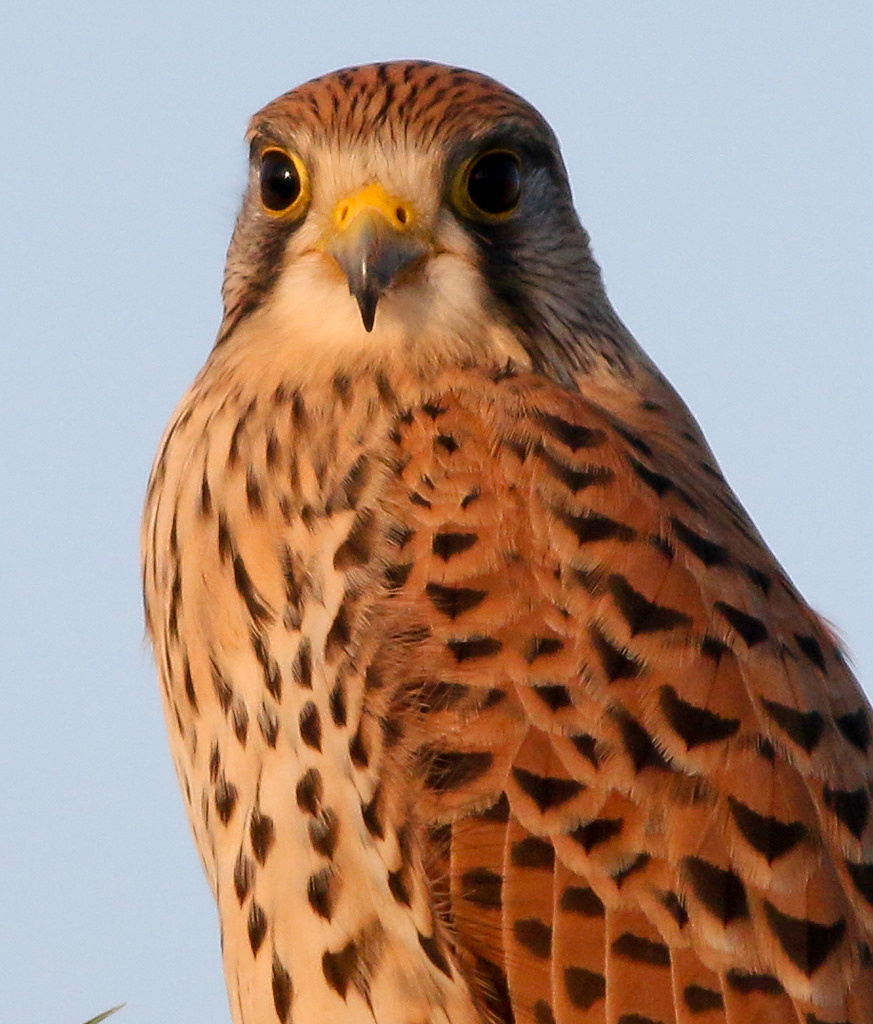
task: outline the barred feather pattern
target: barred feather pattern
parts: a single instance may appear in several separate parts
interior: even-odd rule
[[[451,370],[438,376],[407,405],[408,386],[381,375],[311,394],[277,391],[264,403],[195,393],[168,436],[153,482],[146,536],[146,594],[180,771],[201,852],[219,900],[229,981],[241,1020],[257,1020],[262,999],[280,1020],[476,1020],[607,1024],[868,1021],[873,1013],[869,710],[832,636],[803,602],[760,540],[693,431],[680,445],[652,401],[626,415],[529,373]]]

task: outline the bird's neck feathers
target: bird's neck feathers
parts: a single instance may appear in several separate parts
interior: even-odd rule
[[[425,391],[449,367],[533,371],[584,392],[586,382],[617,392],[641,394],[663,379],[620,321],[602,291],[592,317],[555,310],[548,333],[530,334],[522,322],[510,322],[489,295],[485,282],[467,261],[445,254],[433,260],[425,275],[382,298],[371,333],[364,330],[357,307],[340,277],[326,273],[319,260],[300,259],[286,269],[257,308],[236,320],[229,314],[203,375],[254,395],[280,387],[292,390],[320,390],[338,377],[355,378],[383,374],[393,379],[400,377]]]

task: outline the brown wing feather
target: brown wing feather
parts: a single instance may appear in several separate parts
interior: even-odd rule
[[[440,694],[455,693],[455,707],[419,705],[420,746],[406,749],[416,773],[420,820],[451,823],[448,923],[461,959],[494,1014],[536,1024],[719,1022],[868,1021],[873,1017],[873,974],[870,963],[873,830],[869,820],[871,765],[869,709],[829,631],[799,597],[737,504],[694,430],[680,443],[663,409],[636,410],[639,434],[614,412],[532,377],[497,381],[470,373],[446,380],[446,390],[405,418],[396,437],[397,478],[385,501],[411,532],[404,557],[414,568],[391,598],[392,613],[426,626],[428,637],[414,653]]]

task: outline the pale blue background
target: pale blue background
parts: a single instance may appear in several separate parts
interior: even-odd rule
[[[537,104],[561,136],[580,208],[617,308],[697,413],[725,470],[769,542],[809,600],[843,630],[862,677],[872,681],[873,337],[873,7],[868,0],[709,3],[571,2],[530,6],[489,1],[339,2],[6,2],[0,15],[0,361],[2,686],[0,704],[0,1023],[73,1024],[126,999],[118,1024],[224,1024],[228,1022],[214,914],[172,775],[151,661],[143,645],[138,584],[138,516],[150,461],[166,419],[205,356],[219,321],[219,275],[244,176],[243,132],[248,115],[279,92],[337,65],[401,56],[427,56],[489,71]]]

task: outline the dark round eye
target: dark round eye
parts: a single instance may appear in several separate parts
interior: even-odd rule
[[[521,170],[519,158],[513,153],[498,150],[485,153],[472,164],[467,175],[467,191],[470,201],[478,210],[490,215],[501,215],[509,212],[517,206],[521,192]]]
[[[260,193],[264,208],[273,213],[283,213],[289,210],[301,196],[303,189],[300,172],[296,163],[288,153],[278,149],[269,149],[262,153],[259,174]]]

